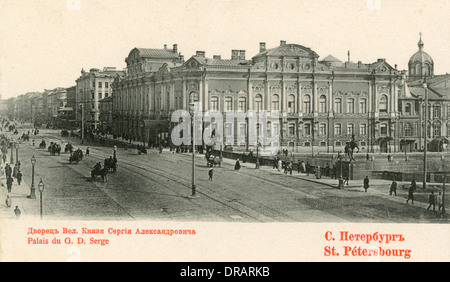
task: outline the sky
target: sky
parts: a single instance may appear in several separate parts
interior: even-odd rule
[[[378,58],[385,58],[392,66],[397,65],[400,70],[407,69],[408,60],[418,49],[417,43],[421,32],[425,50],[434,59],[436,75],[450,72],[450,17],[450,1],[444,0],[238,0],[11,0],[0,0],[0,94],[6,99],[30,92],[41,92],[45,89],[74,86],[83,69],[113,67],[120,69],[126,68],[125,59],[133,48],[163,48],[165,43],[171,49],[173,44],[178,44],[178,51],[184,55],[186,60],[198,50],[205,51],[207,56],[220,55],[225,59],[230,58],[232,49],[246,50],[247,60],[259,52],[259,42],[266,42],[266,48],[277,47],[282,40],[312,48],[322,59],[330,54],[343,61],[347,60],[347,53],[349,49],[352,62],[374,63]]]

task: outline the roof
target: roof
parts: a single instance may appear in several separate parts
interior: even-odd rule
[[[136,48],[134,49],[138,50],[140,57],[152,57],[171,58],[178,58],[178,54],[173,52],[173,50],[169,49],[161,49],[143,48]]]
[[[342,62],[342,61],[331,55],[329,55],[322,60],[320,61],[327,62]]]
[[[413,55],[411,57],[409,61],[409,64],[413,63],[417,61],[422,62],[428,62],[432,64],[434,64],[434,63],[430,55],[427,53],[423,51],[419,50]]]
[[[279,46],[271,49],[266,49],[266,50],[259,53],[252,58],[254,58],[267,55],[272,56],[290,56],[311,57],[315,57],[315,58],[319,57],[317,53],[313,51],[309,48],[301,45],[295,44],[283,44]]]

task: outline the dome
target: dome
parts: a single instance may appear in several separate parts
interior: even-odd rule
[[[430,55],[423,50],[424,45],[420,33],[420,38],[418,44],[419,49],[416,53],[412,55],[408,63],[409,71],[409,76],[414,79],[431,76],[433,76],[434,64],[433,60]]]

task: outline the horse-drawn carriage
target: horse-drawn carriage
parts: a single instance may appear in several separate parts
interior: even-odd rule
[[[42,140],[39,145],[39,149],[45,149],[46,147],[46,142],[43,140]]]
[[[137,149],[139,155],[143,154],[147,155],[147,148],[146,150],[145,146],[138,146]]]
[[[70,163],[75,162],[76,164],[83,159],[83,153],[81,149],[77,149],[75,152],[71,153],[69,157],[69,161]]]
[[[91,177],[92,181],[95,181],[96,177],[99,176],[102,178],[103,182],[107,182],[107,178],[108,170],[105,166],[105,168],[94,168],[91,172]]]
[[[65,147],[64,152],[67,153],[72,153],[73,151],[73,146],[69,143],[65,145]]]
[[[114,173],[117,171],[117,159],[111,157],[104,160],[104,168],[107,169],[108,173],[110,171]]]
[[[222,162],[220,157],[215,156],[211,155],[207,155],[209,156],[205,156],[205,157],[207,161],[207,167],[211,167],[216,166],[221,167],[221,162]]]
[[[59,157],[61,151],[61,147],[60,145],[53,142],[52,141],[48,148],[48,151],[51,153],[49,154],[53,156],[57,154],[58,154]]]

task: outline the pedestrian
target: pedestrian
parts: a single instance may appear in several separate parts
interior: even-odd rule
[[[337,179],[337,169],[335,164],[334,163],[331,171],[331,179]]]
[[[435,198],[434,191],[431,191],[431,194],[429,196],[429,206],[427,207],[427,211],[429,210],[432,205],[433,207],[433,211],[435,211]]]
[[[20,185],[22,180],[22,174],[20,170],[17,172],[17,179],[18,185]]]
[[[301,172],[304,173],[306,172],[306,166],[303,160],[301,163]]]
[[[319,166],[317,166],[316,171],[316,179],[321,179],[321,167]]]
[[[301,162],[302,161],[298,160],[297,165],[297,169],[298,175],[300,173],[301,169]]]
[[[21,213],[20,209],[19,209],[17,205],[16,208],[15,207],[14,212],[17,218],[20,217]]]
[[[310,167],[309,160],[308,162],[307,160],[306,167],[306,173],[309,177]]]
[[[90,152],[89,146],[88,148],[87,146],[85,155],[88,156]]]
[[[7,182],[6,180],[7,186],[8,193],[11,193],[12,187],[13,179],[10,175],[8,178],[7,176]]]
[[[289,171],[290,175],[292,175],[293,167],[293,162],[291,162],[293,161],[289,162]]]
[[[209,178],[209,180],[212,181],[213,179],[213,171],[214,171],[212,167],[208,169],[210,170],[208,172]]]
[[[390,187],[389,195],[392,195],[393,192],[396,197],[397,193],[396,195],[397,186],[397,182],[394,180],[393,180]]]
[[[410,187],[408,191],[408,197],[406,201],[406,203],[408,203],[410,199],[412,202],[413,205],[414,203],[414,193],[417,187],[416,182],[417,181],[413,180]]]
[[[6,205],[8,208],[11,207],[11,199],[8,194],[5,202],[6,204]]]
[[[443,208],[442,196],[441,191],[439,191],[437,199],[438,201],[438,210],[441,211],[442,206]]]
[[[235,164],[234,169],[237,171],[239,171],[241,167],[240,163],[239,158],[238,158]]]
[[[279,158],[277,167],[278,171],[281,171],[282,167],[282,160],[280,159]]]
[[[9,164],[6,164],[5,169],[5,173],[7,178],[10,177],[11,177],[12,171],[12,170]]]
[[[368,176],[366,176],[363,181],[363,185],[364,187],[366,193],[367,191],[367,190],[369,187],[369,180]]]

